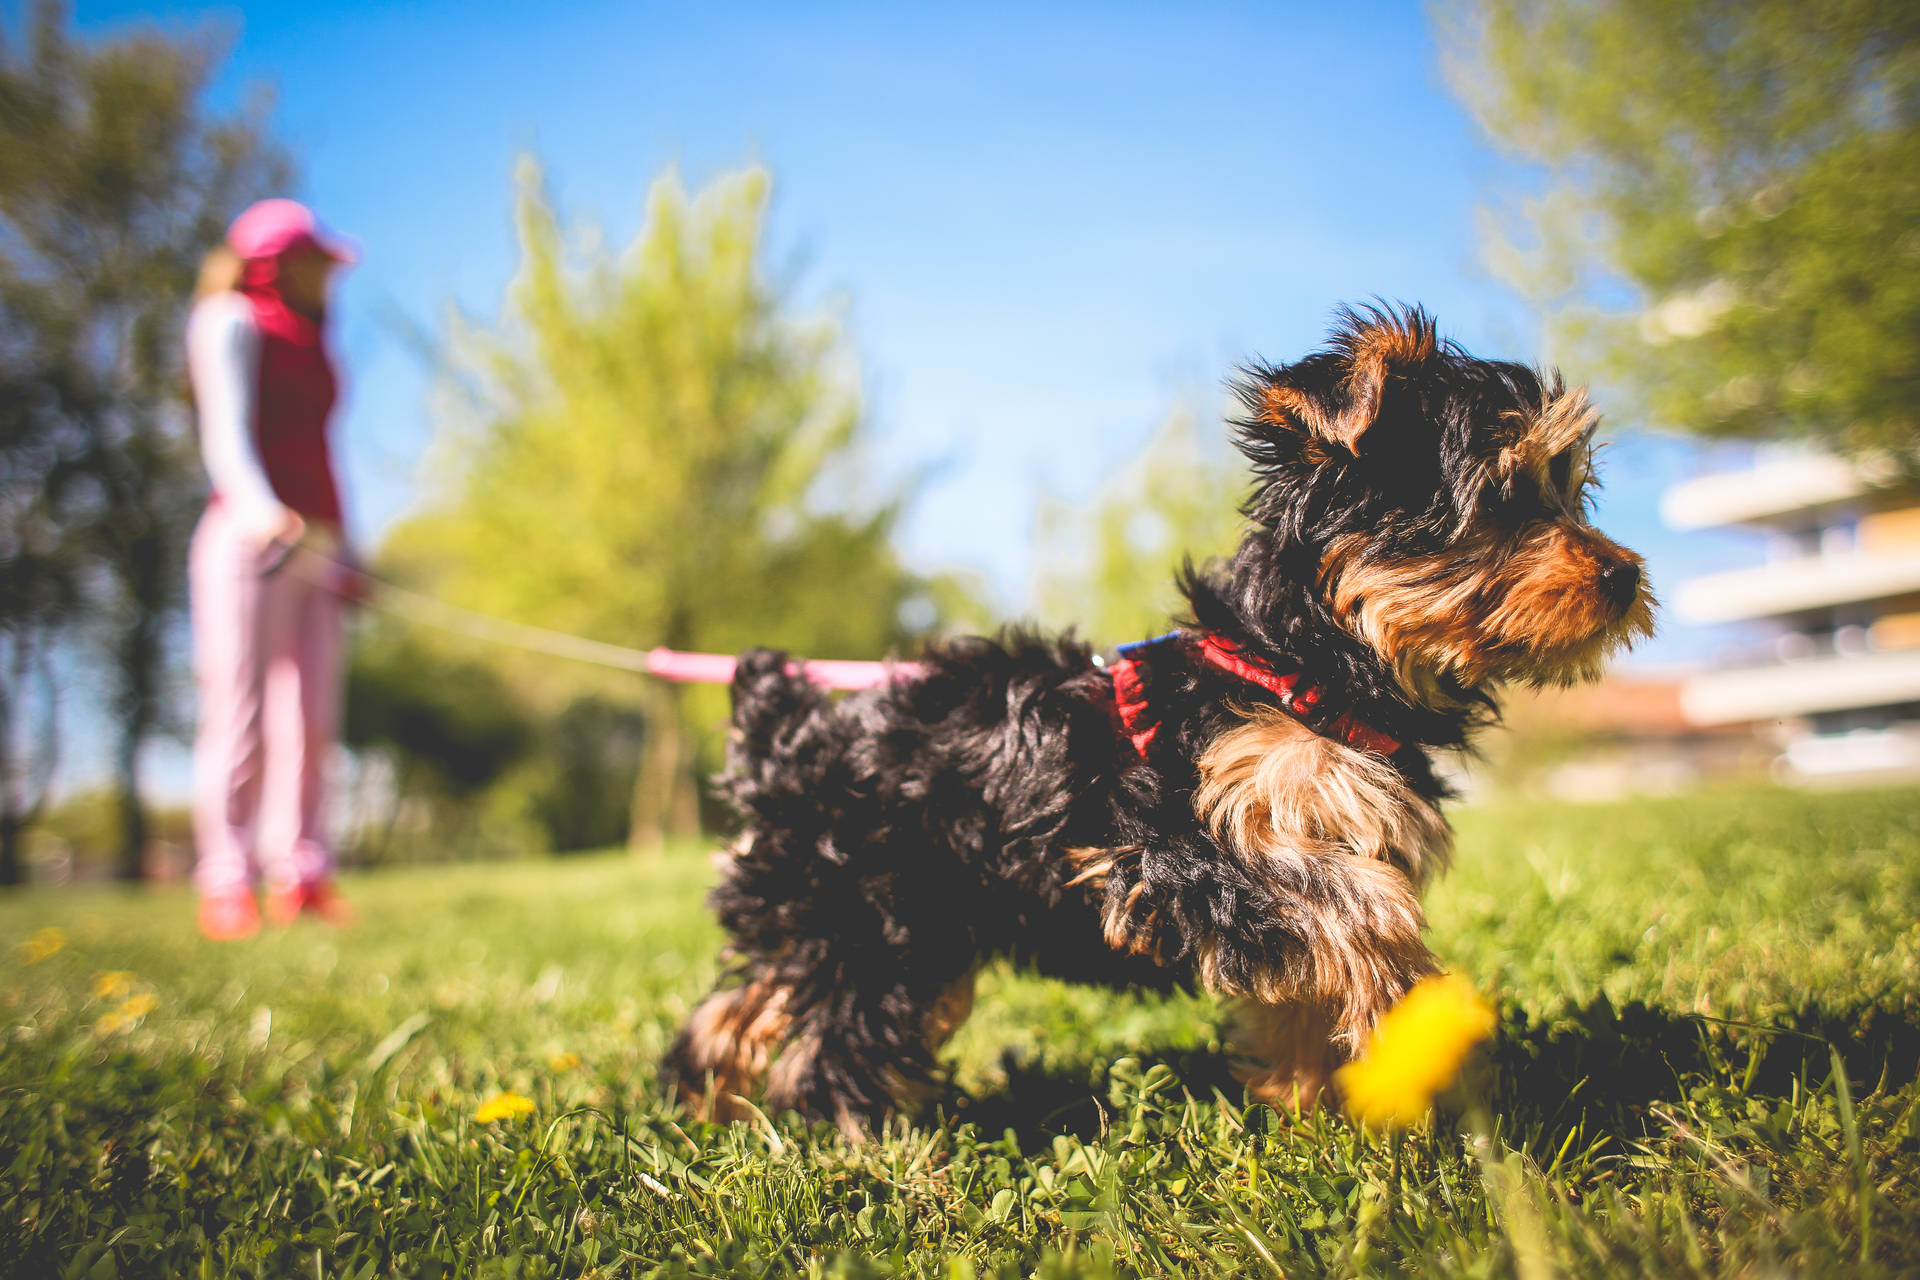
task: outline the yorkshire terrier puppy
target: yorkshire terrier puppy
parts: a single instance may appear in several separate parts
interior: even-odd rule
[[[1651,632],[1654,604],[1637,557],[1588,520],[1594,414],[1583,391],[1521,364],[1478,359],[1442,339],[1421,309],[1344,312],[1326,348],[1290,365],[1249,367],[1236,388],[1246,413],[1234,426],[1255,477],[1245,538],[1226,565],[1181,574],[1189,610],[1180,630],[1104,663],[1076,640],[1015,633],[935,644],[908,677],[837,701],[790,670],[785,654],[752,650],[739,660],[724,790],[745,821],[712,900],[731,939],[720,984],[693,1012],[663,1068],[689,1105],[724,1118],[738,1095],[836,1122],[850,1134],[919,1102],[936,1081],[936,1050],[969,1013],[976,967],[999,955],[1067,979],[1156,988],[1193,983],[1235,1001],[1235,1071],[1258,1099],[1307,1105],[1384,1010],[1434,969],[1417,892],[1447,861],[1451,840],[1429,751],[1457,747],[1490,716],[1501,684],[1564,685],[1597,677],[1609,653]]]

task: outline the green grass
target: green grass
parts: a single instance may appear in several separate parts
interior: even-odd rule
[[[659,1099],[651,1072],[676,1022],[710,979],[719,938],[698,900],[711,872],[696,850],[646,863],[615,857],[388,873],[348,884],[362,921],[344,934],[307,926],[220,948],[197,941],[184,892],[27,892],[0,903],[0,1269],[14,1276],[633,1276],[657,1274],[1158,1275],[1898,1274],[1919,1272],[1920,795],[1732,792],[1642,805],[1498,807],[1459,813],[1459,867],[1430,899],[1436,949],[1502,1003],[1502,1028],[1474,1077],[1479,1120],[1457,1109],[1396,1145],[1321,1113],[1298,1120],[1242,1104],[1224,1069],[1210,1003],[1097,994],[995,970],[954,1050],[955,1084],[932,1115],[861,1147],[783,1117],[728,1128],[695,1124]],[[128,994],[95,995],[102,971],[125,971],[152,1011],[115,1028]],[[502,1089],[532,1098],[533,1116],[480,1124],[475,1109]],[[45,924],[65,931],[59,953],[28,965],[13,947]]]

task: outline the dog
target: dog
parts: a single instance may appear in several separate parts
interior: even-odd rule
[[[1327,346],[1295,363],[1242,369],[1235,437],[1255,475],[1244,538],[1225,564],[1179,573],[1188,612],[1174,634],[1127,648],[1109,665],[1078,640],[1023,631],[933,643],[911,676],[837,701],[796,673],[783,653],[749,650],[737,663],[723,792],[744,820],[710,900],[730,938],[720,983],[696,1008],[664,1060],[663,1077],[695,1111],[726,1120],[745,1096],[859,1133],[922,1104],[939,1082],[936,1051],[970,1013],[975,969],[998,956],[1065,979],[1162,990],[1194,984],[1229,1000],[1233,1069],[1254,1099],[1311,1106],[1381,1014],[1436,967],[1417,893],[1447,863],[1452,839],[1431,752],[1461,747],[1493,717],[1502,684],[1565,685],[1597,678],[1609,654],[1652,632],[1655,605],[1640,558],[1589,523],[1595,413],[1585,392],[1524,364],[1478,359],[1446,340],[1423,309],[1379,306],[1341,312]]]

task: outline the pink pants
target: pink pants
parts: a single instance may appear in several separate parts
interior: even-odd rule
[[[193,536],[189,567],[194,665],[199,698],[199,720],[195,746],[194,828],[198,852],[195,879],[202,896],[243,892],[262,877],[271,889],[285,890],[323,880],[332,872],[332,853],[323,833],[324,770],[336,735],[342,648],[342,605],[332,589],[335,571],[329,560],[304,548],[269,573],[273,556],[239,532],[217,500],[202,517]],[[325,537],[314,528],[308,541]]]

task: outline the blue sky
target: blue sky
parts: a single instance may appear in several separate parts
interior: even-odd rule
[[[774,171],[773,263],[798,270],[798,302],[842,304],[863,366],[878,458],[897,471],[939,464],[905,531],[905,550],[918,565],[981,569],[1008,607],[1024,602],[1036,494],[1082,495],[1141,444],[1177,397],[1212,399],[1234,362],[1253,354],[1290,359],[1315,344],[1336,304],[1376,296],[1422,302],[1471,350],[1537,357],[1539,320],[1480,266],[1477,207],[1518,179],[1444,88],[1428,17],[1417,4],[1082,6],[458,4],[424,0],[409,4],[77,5],[76,23],[91,34],[146,20],[173,29],[213,24],[234,38],[217,96],[228,103],[263,85],[275,91],[274,127],[302,162],[298,193],[365,249],[341,296],[339,340],[352,383],[340,437],[357,529],[369,539],[414,499],[417,461],[429,437],[425,370],[399,336],[406,323],[437,327],[450,305],[492,316],[512,271],[511,172],[518,154],[537,154],[564,209],[621,242],[633,233],[649,179],[672,163],[693,183],[751,159]],[[1741,558],[1739,545],[1664,532],[1654,509],[1662,486],[1702,466],[1697,451],[1617,422],[1602,523],[1650,555],[1657,582]],[[1708,638],[1671,627],[1645,658],[1670,661],[1704,653]]]

